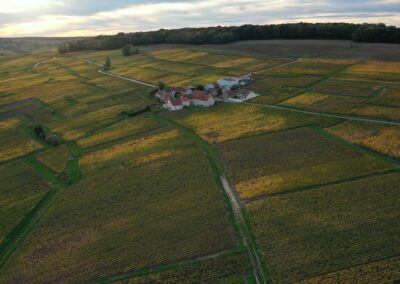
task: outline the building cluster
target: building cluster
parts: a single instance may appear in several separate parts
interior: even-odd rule
[[[251,74],[245,76],[225,78],[219,80],[214,84],[209,84],[199,89],[200,88],[194,86],[184,87],[172,87],[162,90],[160,90],[154,95],[164,103],[163,106],[166,110],[173,111],[181,110],[185,107],[194,106],[211,107],[218,101],[242,102],[248,100],[257,96],[254,92],[243,88],[252,81]]]

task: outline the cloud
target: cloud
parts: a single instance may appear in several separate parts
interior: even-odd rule
[[[200,26],[227,25],[238,25],[247,23],[260,24],[303,21],[308,22],[372,22],[376,23],[381,22],[388,24],[400,26],[400,0],[351,0],[218,0],[178,0],[174,1],[162,0],[151,0],[147,2],[136,0],[96,1],[80,0],[20,0],[8,1],[0,0],[0,36],[64,36],[110,34],[121,32],[155,30],[161,28],[172,28]]]

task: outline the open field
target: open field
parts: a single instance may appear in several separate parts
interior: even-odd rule
[[[379,160],[333,142],[309,129],[304,128],[257,136],[222,143],[219,147],[221,155],[227,166],[232,181],[240,197],[244,199],[251,199],[259,196],[280,193],[320,184],[328,183],[392,169],[390,164]]]
[[[226,258],[218,258],[200,262],[200,263],[188,266],[178,267],[177,269],[156,273],[150,273],[144,276],[134,277],[128,280],[115,282],[118,283],[136,284],[149,283],[181,283],[185,284],[198,282],[207,283],[242,283],[246,277],[250,267],[248,265],[243,255],[234,255]]]
[[[308,125],[313,125],[328,126],[336,123],[336,119],[328,119],[292,113],[287,113],[276,110],[266,110],[261,107],[246,105],[225,104],[206,110],[199,111],[189,115],[171,114],[171,116],[179,122],[190,128],[208,142],[211,143],[221,142],[247,136],[287,129]]]
[[[252,41],[247,41],[237,42],[220,46],[216,45],[203,46],[202,48],[206,50],[218,50],[257,55],[278,56],[305,57],[328,58],[356,60],[373,60],[396,61],[400,61],[400,51],[393,44],[369,43],[358,43],[354,46],[351,41],[333,40],[256,40]],[[170,47],[167,45],[160,47],[165,49]]]
[[[390,258],[400,255],[398,234],[400,233],[397,224],[400,212],[400,208],[398,203],[399,195],[400,174],[398,172],[339,184],[317,189],[274,197],[249,204],[247,208],[256,236],[269,267],[274,282],[293,282],[346,269],[339,282],[343,283],[357,276],[358,266],[364,265],[366,275],[362,275],[367,283],[377,282],[375,270],[382,271],[381,277],[387,277],[391,280],[395,280],[399,270],[398,265],[391,263]],[[315,283],[325,283],[324,276],[313,279]]]
[[[21,220],[24,216],[30,212],[36,204],[47,192],[50,188],[33,170],[21,161],[17,161],[4,165],[0,166],[0,226],[0,244],[4,239]]]
[[[392,282],[399,279],[399,189],[400,131],[398,126],[388,123],[399,121],[400,95],[398,49],[383,44],[359,44],[352,47],[345,41],[288,41],[236,42],[221,46],[192,46],[166,45],[141,48],[140,54],[128,57],[122,56],[121,51],[86,51],[57,56],[53,51],[0,57],[0,283],[71,283],[92,282],[143,283],[257,283],[288,283],[303,281],[307,283]],[[153,84],[162,81],[171,87],[212,83],[223,77],[255,73],[250,88],[260,95],[248,104],[218,102],[213,108],[190,107],[174,113],[161,111],[150,87],[97,72],[100,66],[80,60],[84,58],[104,65],[106,55],[111,57],[113,73]],[[368,123],[351,120],[359,117],[377,119]],[[54,145],[47,138],[54,135],[59,138]],[[42,136],[36,133],[37,125],[45,132]],[[135,113],[132,118],[122,112]]]
[[[61,145],[56,147],[43,151],[37,155],[36,154],[36,159],[44,164],[53,170],[57,172],[61,172],[65,169],[67,164],[67,160],[72,156],[67,146],[65,145]]]
[[[328,131],[351,142],[371,149],[375,151],[400,160],[400,128],[395,126],[385,126],[367,123],[349,122],[345,122],[329,128]]]
[[[9,118],[11,119],[1,121],[0,126],[0,162],[2,162],[21,156],[31,153],[42,148],[41,144],[19,132],[17,128],[20,122],[14,118]]]
[[[188,146],[162,150],[147,156],[145,152],[138,158],[115,156],[118,164],[85,178],[77,185],[65,192],[38,226],[30,238],[25,241],[18,254],[9,264],[0,277],[1,281],[35,282],[50,281],[94,281],[134,270],[219,252],[233,247],[235,243],[224,209],[224,205],[216,188],[211,170],[203,153],[194,147]],[[31,261],[32,256],[37,260],[34,265]],[[47,270],[48,265],[52,266],[52,270]],[[196,179],[191,173],[196,172]],[[108,187],[112,183],[112,190]]]

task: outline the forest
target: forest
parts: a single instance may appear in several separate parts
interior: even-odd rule
[[[180,44],[223,44],[237,41],[269,39],[331,39],[352,40],[358,42],[400,43],[400,28],[383,24],[359,24],[337,23],[321,23],[317,24],[303,23],[298,23],[294,24],[262,25],[249,25],[222,27],[222,26],[202,28],[162,29],[157,31],[125,33],[118,33],[117,35],[103,36],[105,35],[64,43],[59,46],[59,52],[64,53],[82,50],[108,50],[120,48],[127,44],[140,45],[167,44],[165,43]]]

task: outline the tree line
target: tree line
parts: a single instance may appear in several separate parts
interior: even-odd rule
[[[161,29],[157,31],[126,33],[120,33],[110,36],[100,36],[64,43],[59,46],[59,52],[63,53],[82,50],[107,50],[121,48],[129,44],[136,45],[147,45],[171,43],[176,44],[222,44],[237,41],[267,39],[332,39],[353,40],[357,42],[371,42],[400,43],[400,28],[392,26],[387,26],[383,24],[359,24],[337,23],[320,23],[316,24],[306,23],[299,23],[295,24],[261,25],[249,25],[222,27],[222,26],[202,28],[186,28],[170,30],[165,29]]]

